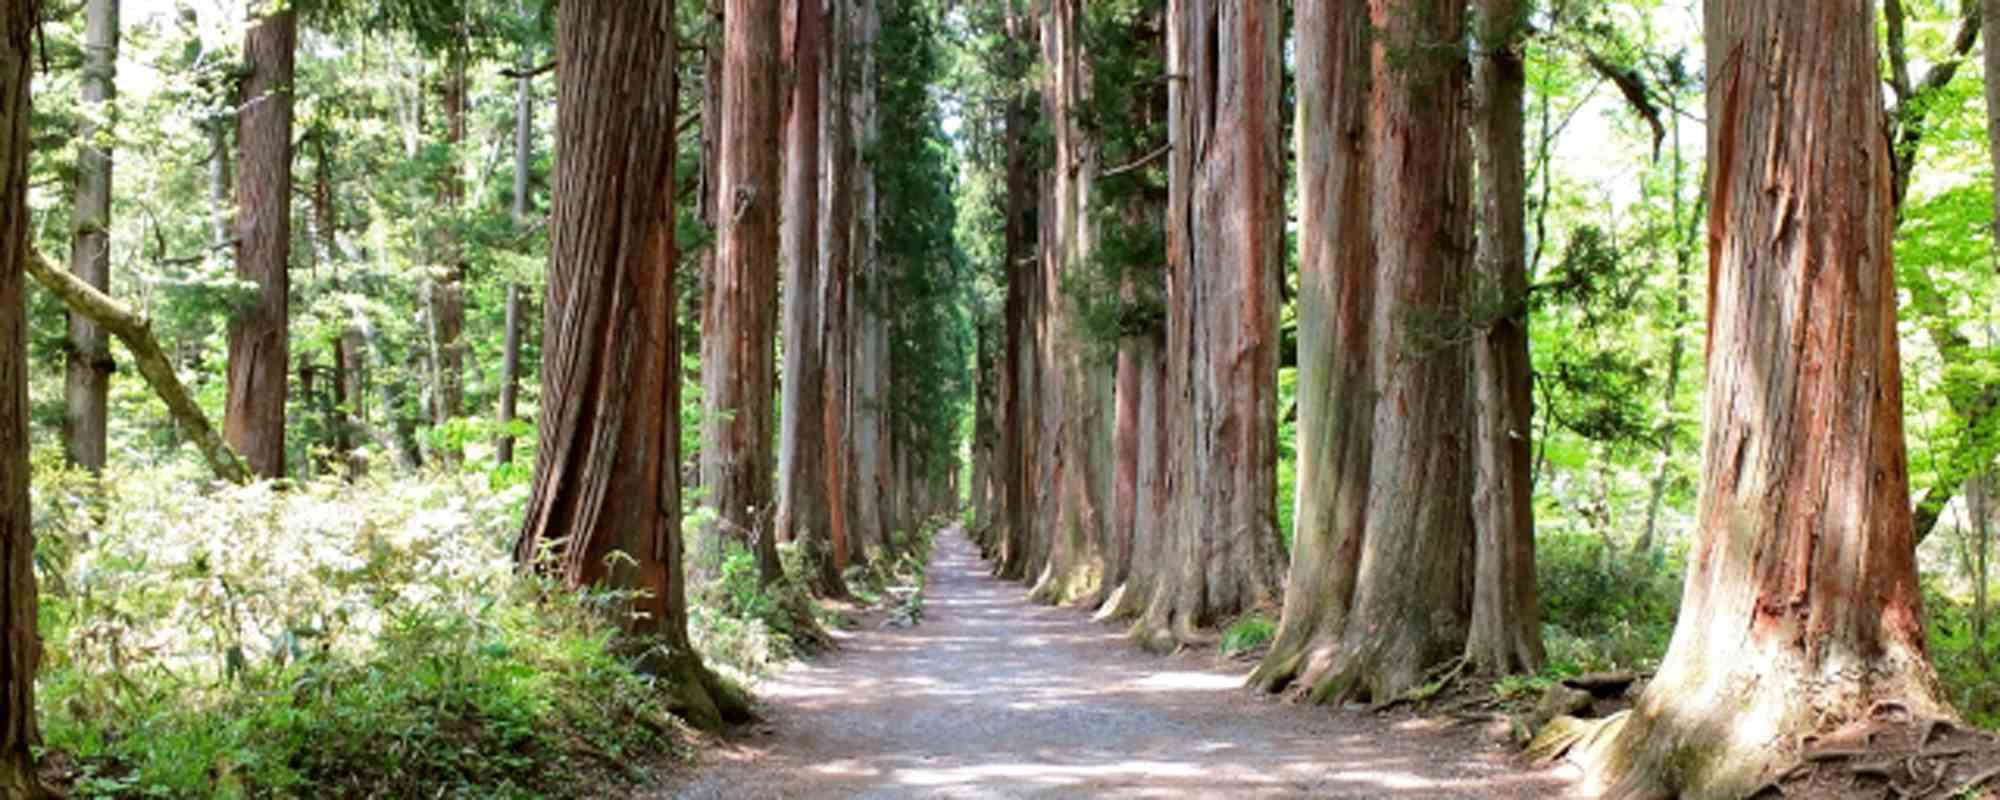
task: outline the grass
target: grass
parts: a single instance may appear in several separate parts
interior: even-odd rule
[[[1241,617],[1225,629],[1219,647],[1222,654],[1227,655],[1255,650],[1270,641],[1276,630],[1275,623],[1267,617],[1253,613]]]

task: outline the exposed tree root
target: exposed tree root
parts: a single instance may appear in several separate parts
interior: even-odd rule
[[[741,688],[707,668],[696,655],[689,651],[656,647],[648,651],[639,664],[639,671],[657,676],[667,697],[668,710],[698,729],[714,731],[728,726],[756,721],[747,693]]]

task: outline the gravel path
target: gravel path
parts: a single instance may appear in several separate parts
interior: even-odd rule
[[[1138,651],[1113,627],[1091,622],[1081,611],[1030,604],[1021,585],[994,580],[965,536],[952,529],[939,536],[921,625],[911,628],[865,628],[845,635],[839,653],[793,667],[756,688],[766,720],[702,756],[703,763],[652,798],[1004,798],[1115,797],[1513,798],[1559,796],[1567,786],[1563,772],[1524,772],[1472,727],[1275,702],[1242,689],[1247,664],[1215,663],[1212,652],[1161,658]]]

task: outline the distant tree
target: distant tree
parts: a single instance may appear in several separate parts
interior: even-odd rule
[[[237,275],[257,287],[256,298],[233,315],[230,323],[225,438],[243,456],[254,473],[265,478],[285,477],[286,404],[289,390],[289,260],[291,240],[292,148],[297,11],[290,5],[275,7],[259,4],[244,38],[245,70],[238,116]]]
[[[558,9],[557,147],[564,156],[556,166],[539,440],[534,481],[515,557],[524,564],[541,564],[571,587],[599,584],[642,592],[633,600],[631,631],[657,639],[644,665],[662,676],[677,709],[695,724],[710,727],[749,716],[743,698],[708,671],[688,640],[682,560],[679,424],[680,385],[674,274],[677,267],[673,219],[674,33],[673,0],[570,0]],[[538,560],[545,548],[555,548],[551,563]]]
[[[99,291],[109,292],[111,204],[114,141],[113,125],[116,68],[119,40],[119,0],[90,0],[86,6],[85,68],[81,83],[86,119],[79,133],[71,271]],[[71,314],[66,390],[65,455],[71,465],[101,473],[106,461],[108,385],[113,366],[105,332],[85,316]]]

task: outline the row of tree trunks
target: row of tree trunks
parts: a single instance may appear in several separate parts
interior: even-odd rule
[[[644,591],[634,597],[630,629],[657,640],[644,664],[664,677],[677,711],[697,725],[712,726],[749,717],[745,700],[706,669],[688,640],[680,526],[679,416],[661,411],[678,407],[680,396],[678,326],[675,321],[674,140],[657,132],[673,129],[676,104],[673,0],[573,0],[558,8],[558,160],[554,181],[540,440],[533,486],[516,556],[574,585],[597,584]],[[630,559],[606,559],[616,549]]]
[[[289,361],[288,270],[291,225],[293,94],[297,26],[295,10],[285,7],[254,16],[245,35],[242,98],[237,118],[238,157],[236,270],[238,277],[259,287],[256,299],[232,318],[229,325],[225,437],[258,476],[273,479],[285,476],[285,427]]]
[[[82,81],[82,102],[87,110],[77,136],[82,144],[78,151],[71,264],[72,273],[102,293],[109,291],[110,264],[109,237],[113,169],[112,134],[107,125],[112,120],[120,17],[118,0],[90,0],[86,7],[85,66]],[[97,473],[105,467],[107,440],[107,405],[109,380],[114,367],[104,331],[85,316],[70,315],[66,381],[65,454],[69,464]]]
[[[30,80],[35,65],[30,47],[40,18],[36,0],[0,0],[0,799],[21,800],[45,796],[35,771],[34,748],[38,745],[34,680],[41,655],[29,480],[27,329],[24,265],[30,256],[27,198]]]

